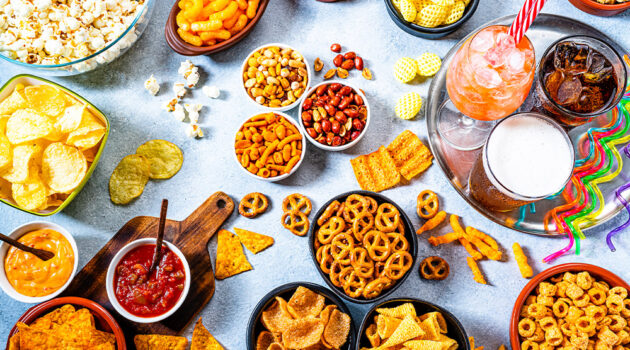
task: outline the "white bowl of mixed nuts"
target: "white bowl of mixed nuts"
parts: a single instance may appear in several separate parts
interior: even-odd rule
[[[355,145],[363,138],[370,123],[371,116],[370,107],[364,93],[359,89],[346,82],[336,81],[325,81],[310,89],[300,104],[300,114],[299,121],[306,137],[311,143],[322,149],[330,151],[340,151],[345,150]]]
[[[258,47],[247,56],[242,66],[242,80],[245,93],[252,102],[271,111],[286,111],[293,108],[299,104],[308,89],[312,75],[310,66],[302,54],[290,46],[279,43],[271,43]]]

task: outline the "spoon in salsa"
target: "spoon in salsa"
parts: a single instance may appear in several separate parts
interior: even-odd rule
[[[157,238],[155,251],[152,263],[147,275],[147,276],[151,276],[152,272],[157,268],[162,257],[162,248],[164,231],[168,205],[168,199],[163,199],[162,203],[160,216],[159,221],[158,234]]]
[[[12,238],[0,233],[0,240],[5,242],[10,245],[16,248],[34,255],[43,261],[51,260],[55,255],[55,253],[45,250],[35,248],[27,246],[23,244]]]

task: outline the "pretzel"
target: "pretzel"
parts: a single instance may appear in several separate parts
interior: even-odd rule
[[[354,194],[349,196],[344,203],[343,212],[343,216],[345,220],[349,222],[353,222],[356,217],[360,214],[367,211],[369,207],[369,203],[367,199],[360,195]]]
[[[353,267],[358,276],[364,278],[369,278],[373,276],[374,272],[374,262],[370,258],[368,253],[366,249],[362,247],[354,247],[350,252],[350,263]]]
[[[379,277],[366,284],[365,288],[363,292],[363,296],[367,299],[371,299],[375,298],[380,295],[382,291],[390,285],[392,281],[386,277]]]
[[[293,211],[284,212],[281,218],[282,224],[285,228],[294,234],[300,236],[304,236],[308,232],[310,225],[307,217],[304,213],[300,211],[295,210]]]
[[[317,220],[317,225],[321,226],[330,218],[335,215],[341,205],[339,201],[335,200],[327,206],[323,213]]]
[[[376,215],[378,207],[378,204],[376,200],[372,197],[368,196],[364,196],[364,197],[368,202],[368,209],[367,209],[372,215]]]
[[[418,216],[424,219],[429,219],[433,217],[438,213],[439,209],[439,199],[434,191],[428,190],[424,190],[418,195],[417,200],[417,212]]]
[[[404,235],[397,232],[392,232],[387,234],[388,239],[389,237],[390,244],[390,248],[391,246],[393,252],[400,251],[408,251],[409,249],[409,243],[407,239],[406,239]]]
[[[309,215],[312,209],[312,205],[310,200],[305,196],[299,193],[295,193],[288,196],[283,200],[282,205],[282,210],[285,212],[294,211],[298,211],[303,212],[307,216]]]
[[[420,269],[420,273],[422,277],[428,280],[443,280],[447,278],[450,272],[450,267],[448,263],[442,258],[437,256],[431,256],[424,259],[421,263]]]
[[[364,247],[366,248],[372,260],[377,261],[386,261],[391,253],[391,249],[390,245],[389,240],[385,233],[376,230],[372,230],[365,234],[363,242]]]
[[[324,245],[318,249],[316,254],[316,258],[322,271],[327,274],[329,274],[331,269],[332,264],[334,260],[331,254],[331,246],[329,245]]]
[[[331,242],[336,235],[340,233],[345,229],[346,225],[345,221],[341,217],[334,216],[318,229],[317,234],[317,241],[323,244],[327,244]]]
[[[393,280],[398,280],[402,278],[405,274],[411,267],[413,263],[413,258],[408,252],[404,251],[399,251],[393,253],[389,258],[385,264],[385,269],[384,269],[386,277],[387,277]]]
[[[359,214],[355,219],[352,224],[352,230],[354,236],[360,243],[363,239],[364,234],[373,228],[374,224],[374,217],[368,210]]]
[[[382,203],[378,208],[377,213],[375,219],[375,225],[377,229],[383,232],[391,232],[395,231],[398,227],[400,223],[400,213],[396,207],[389,203]]]
[[[340,276],[343,272],[347,270],[351,271],[354,269],[350,266],[344,266],[338,262],[334,261],[331,266],[329,276],[332,284],[337,287],[342,287],[342,284],[340,280]]]
[[[256,192],[247,194],[243,197],[239,203],[239,214],[247,218],[254,218],[259,215],[264,213],[267,210],[269,203],[267,198],[264,194]]]
[[[354,246],[354,241],[351,235],[344,233],[340,233],[334,237],[331,243],[331,253],[335,261],[336,261],[344,265],[350,265],[350,253]]]
[[[345,293],[352,298],[357,298],[361,296],[364,290],[367,283],[365,279],[359,276],[354,269],[353,269],[344,275],[340,275],[340,282],[343,281],[343,288]]]

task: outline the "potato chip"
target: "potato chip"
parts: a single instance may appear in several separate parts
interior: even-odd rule
[[[0,178],[0,199],[11,199],[12,197],[12,191],[11,187],[12,187],[11,183],[6,180],[2,178]]]
[[[174,144],[164,140],[150,140],[142,145],[136,150],[136,154],[142,155],[149,160],[151,166],[150,179],[167,179],[172,177],[180,170],[183,163],[183,152]]]
[[[220,230],[218,234],[218,239],[216,263],[216,270],[215,277],[218,279],[224,279],[246,271],[252,270],[252,266],[248,261],[243,251],[243,248],[237,236],[226,230]]]
[[[234,231],[239,238],[242,244],[250,251],[255,254],[256,254],[264,250],[274,244],[274,239],[271,237],[250,231],[234,227]]]
[[[377,315],[376,322],[377,330],[378,334],[382,339],[389,338],[392,334],[398,327],[401,322],[401,319],[384,315]]]
[[[150,165],[148,161],[142,156],[134,154],[124,157],[117,166],[110,177],[109,186],[110,198],[113,203],[118,204],[127,204],[137,197],[141,195],[149,179]]]
[[[397,101],[394,109],[396,116],[404,120],[410,120],[414,119],[421,109],[422,105],[422,98],[419,93],[414,92],[410,92],[401,96]]]
[[[320,319],[312,318],[300,318],[302,319],[293,320],[282,334],[283,338],[283,344],[285,348],[294,349],[301,349],[318,344],[324,331],[324,326]]]
[[[8,120],[8,117],[0,117],[0,173],[12,164],[12,147],[10,142],[5,135],[6,124]]]
[[[87,149],[96,146],[102,139],[106,131],[105,125],[86,109],[83,114],[82,120],[78,128],[69,134],[66,143],[81,149]]]
[[[96,146],[82,151],[88,163],[92,163],[94,160],[100,148],[100,146]]]
[[[75,104],[66,108],[60,118],[56,121],[55,126],[61,133],[70,133],[78,129],[81,124],[84,115],[87,111],[87,107],[82,104]]]
[[[379,314],[402,319],[408,316],[416,317],[416,311],[414,305],[411,303],[405,303],[393,308],[379,308],[375,310]]]
[[[85,177],[87,170],[87,162],[82,152],[74,147],[66,145],[60,142],[56,142],[49,145],[43,152],[42,165],[42,177],[46,185],[58,193],[67,193],[71,192],[78,187]]]
[[[54,87],[49,85],[33,85],[31,86],[27,86],[24,90],[24,94],[29,105],[29,107],[50,117],[54,117],[60,115],[63,111],[66,105],[66,102],[61,91]]]
[[[153,334],[151,335],[136,335],[134,338],[134,343],[137,350],[186,350],[188,342],[186,338],[178,336],[158,335]]]
[[[398,80],[403,83],[407,83],[414,79],[416,75],[417,71],[417,65],[416,61],[411,58],[407,57],[403,57],[396,61],[394,68],[394,77]]]
[[[418,13],[416,18],[414,22],[420,26],[429,28],[433,28],[438,26],[444,22],[448,14],[448,8],[439,5],[433,4],[425,7]]]
[[[315,317],[321,313],[325,305],[325,297],[319,294],[314,292],[307,288],[299,286],[293,294],[287,305],[287,308],[290,314],[295,318]]]
[[[398,9],[403,17],[406,21],[411,22],[416,18],[417,11],[415,6],[413,2],[410,0],[400,0]]]
[[[261,317],[261,321],[263,324],[269,331],[282,333],[286,330],[288,326],[293,320],[287,308],[287,302],[283,299],[277,296],[275,302],[262,313]]]
[[[272,333],[268,331],[263,331],[258,335],[256,343],[256,350],[268,350],[268,349],[271,345],[271,344],[275,342],[275,339]]]
[[[35,178],[21,184],[13,183],[12,186],[12,197],[17,205],[27,210],[34,210],[44,206],[47,202],[47,189],[41,180]]]
[[[464,1],[456,1],[453,6],[451,6],[450,10],[444,22],[446,25],[454,23],[461,19],[465,11],[466,5]]]
[[[12,114],[6,125],[6,136],[11,143],[15,145],[45,137],[53,131],[53,125],[50,118],[33,110],[27,109],[20,109]]]
[[[225,350],[220,344],[211,334],[205,327],[202,322],[202,319],[200,318],[195,325],[193,332],[191,344],[191,350]]]
[[[0,174],[2,178],[14,184],[25,183],[29,178],[29,173],[31,169],[31,162],[38,154],[41,148],[37,143],[31,144],[19,145],[13,148],[12,155],[12,165]]]
[[[428,148],[422,142],[419,137],[409,130],[405,130],[388,145],[387,151],[393,160],[396,167],[401,174],[408,180],[410,180],[424,171],[432,164],[433,156]]]
[[[402,344],[407,341],[417,337],[423,336],[425,333],[416,321],[414,316],[408,315],[401,321],[398,327],[382,346],[384,348]]]
[[[27,108],[27,100],[23,96],[21,91],[16,88],[13,92],[0,103],[0,115],[9,115],[20,109]]]
[[[343,313],[336,309],[334,309],[331,314],[328,322],[325,327],[322,338],[329,345],[334,349],[338,349],[346,343],[350,331],[351,319],[349,315]]]
[[[367,155],[362,155],[351,160],[351,164],[360,187],[364,190],[379,192],[397,185],[400,181],[400,175],[393,160],[383,145],[378,150]]]
[[[440,70],[442,61],[439,56],[433,53],[424,53],[416,59],[417,65],[418,70],[417,71],[418,75],[429,77],[434,75]]]

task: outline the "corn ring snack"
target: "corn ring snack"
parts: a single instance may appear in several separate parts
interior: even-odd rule
[[[520,271],[523,278],[531,278],[533,275],[533,271],[531,267],[527,261],[527,257],[524,253],[519,243],[515,242],[512,247],[515,257],[517,263]]]
[[[439,56],[433,53],[424,53],[416,59],[417,65],[417,74],[422,76],[429,77],[434,75],[440,70],[442,61]]]
[[[426,221],[425,224],[416,231],[416,234],[420,235],[421,234],[427,231],[429,231],[433,229],[445,221],[447,214],[445,211],[440,211],[432,218]]]
[[[394,77],[398,80],[403,83],[407,83],[414,79],[416,75],[417,71],[417,65],[416,61],[411,58],[407,57],[403,57],[396,61],[394,68]]]
[[[481,284],[487,284],[487,283],[475,259],[471,257],[467,257],[467,263],[473,274],[474,281]],[[471,347],[471,348],[475,348],[472,345],[471,343]]]

